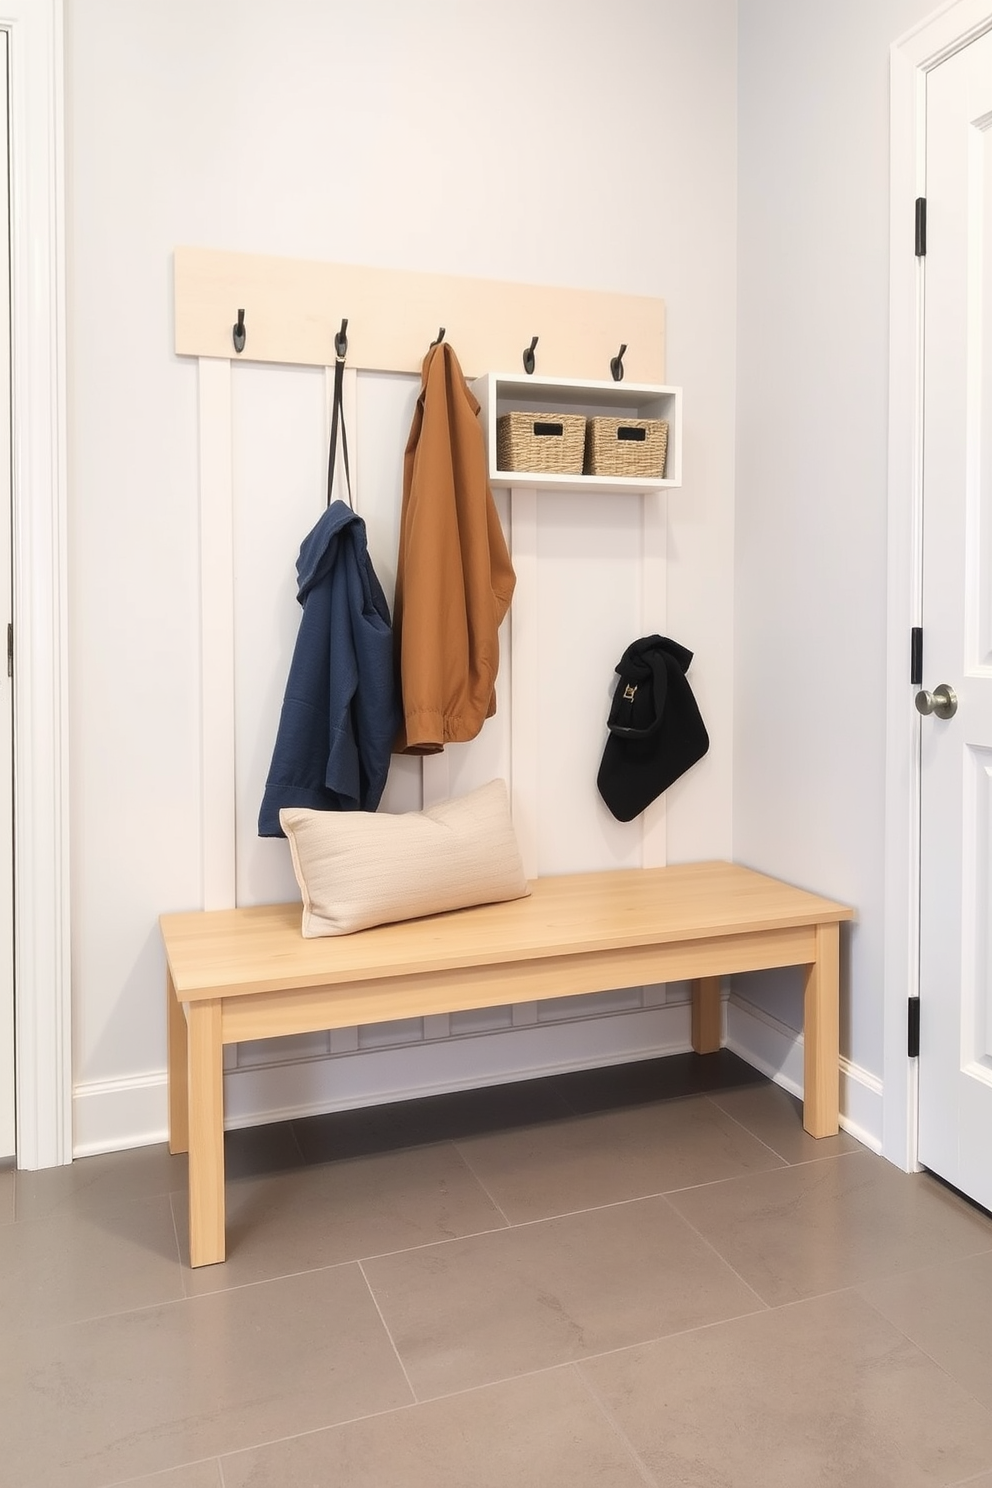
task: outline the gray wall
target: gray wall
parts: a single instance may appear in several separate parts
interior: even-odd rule
[[[735,634],[734,852],[742,861],[851,903],[857,908],[842,1002],[842,1050],[854,1065],[876,1077],[882,1074],[886,629],[889,211],[889,49],[892,42],[933,10],[928,0],[832,0],[742,0],[739,9],[739,98],[738,337]],[[794,1029],[802,1023],[797,976],[739,978],[736,990]]]

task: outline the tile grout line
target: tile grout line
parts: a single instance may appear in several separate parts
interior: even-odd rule
[[[382,1259],[414,1252],[436,1245],[449,1245],[488,1235],[503,1235],[512,1230],[520,1230],[536,1226],[658,1199],[668,1200],[671,1196],[786,1172],[802,1166],[811,1166],[817,1164],[789,1164],[783,1161],[781,1167],[734,1174],[676,1188],[654,1190],[598,1204],[592,1203],[560,1212],[517,1221],[507,1220],[506,1226],[471,1231],[459,1236],[451,1236],[393,1250],[374,1252],[355,1259],[360,1261]],[[843,1153],[819,1160],[815,1163],[836,1161],[842,1158],[863,1155],[856,1153]],[[502,1215],[501,1207],[493,1200],[494,1205]]]
[[[405,1405],[396,1406],[386,1410],[373,1412],[368,1416],[351,1418],[356,1421],[374,1419],[387,1416],[401,1410],[415,1409],[419,1406],[430,1404],[432,1400],[443,1400],[452,1396],[474,1394],[504,1382],[502,1381],[488,1381],[484,1383],[438,1396],[429,1396],[423,1401],[418,1400],[402,1360],[399,1356],[398,1350],[373,1294],[373,1301],[396,1353],[401,1368],[413,1395],[413,1399]],[[695,1327],[681,1330],[681,1334],[661,1334],[657,1339],[643,1340],[628,1344],[624,1344],[617,1348],[603,1351],[599,1354],[591,1354],[587,1356],[589,1361],[611,1354],[618,1355],[640,1348],[647,1348],[656,1343],[663,1343],[669,1339],[707,1331],[713,1327],[728,1326],[739,1320],[752,1316],[761,1316],[763,1312],[757,1311],[750,1313],[739,1314],[735,1317],[719,1319],[711,1323],[699,1325]],[[774,1310],[778,1311],[815,1302],[823,1298],[844,1293],[857,1295],[861,1301],[867,1302],[873,1312],[878,1313],[879,1309],[857,1289],[863,1286],[868,1286],[876,1280],[885,1280],[890,1275],[896,1277],[907,1272],[886,1273],[885,1277],[871,1278],[867,1281],[852,1283],[846,1286],[832,1288],[825,1292],[816,1292],[807,1297],[800,1297],[777,1304],[762,1303],[763,1311]],[[582,1372],[587,1359],[581,1358],[575,1360],[549,1365],[539,1369],[527,1371],[522,1375],[513,1374],[505,1376],[506,1382],[521,1378],[526,1378],[528,1374],[536,1376],[561,1369],[570,1369],[579,1374],[586,1389],[592,1389]],[[612,1204],[592,1206],[584,1210],[570,1211],[574,1214],[594,1213],[600,1210],[617,1207],[621,1204],[634,1203],[657,1197],[667,1197],[665,1193],[655,1195],[642,1195],[616,1201]],[[942,1375],[947,1376],[947,1372],[932,1356],[891,1320],[880,1314],[885,1323],[896,1330],[898,1334],[905,1337],[913,1348],[918,1349],[923,1356],[931,1359]],[[317,1427],[308,1432],[292,1433],[276,1440],[286,1441],[348,1425],[350,1421],[343,1421]],[[182,1197],[176,1190],[168,1195],[170,1202],[170,1215],[173,1233],[178,1245],[180,1227],[177,1217],[177,1208],[176,1199]],[[741,1280],[744,1286],[750,1291],[755,1291],[719,1253],[714,1245],[703,1236],[699,1235],[705,1245],[716,1254],[722,1263]],[[381,1253],[385,1255],[395,1255],[412,1254],[431,1245],[449,1243],[443,1239],[438,1241],[428,1241],[421,1245],[405,1247],[405,1250]],[[328,1266],[316,1266],[300,1272],[286,1273],[286,1279],[292,1276],[311,1274],[315,1271],[328,1270],[354,1263],[350,1261],[340,1261]],[[125,1316],[132,1312],[139,1313],[151,1307],[161,1307],[173,1305],[169,1302],[147,1304],[143,1307],[129,1309],[124,1313],[100,1314],[94,1320],[98,1321],[103,1316]],[[202,1464],[214,1459],[222,1486],[226,1480],[221,1457],[199,1459]],[[550,1223],[559,1218],[569,1218],[567,1214],[560,1216],[548,1216],[523,1223],[528,1224]],[[269,1282],[283,1280],[284,1276],[274,1275],[255,1282],[244,1283],[244,1285],[265,1285]],[[978,1481],[984,1475],[984,1471],[959,1482],[958,1488],[965,1488],[966,1484]],[[459,1157],[484,1191],[488,1193],[485,1186],[472,1169],[460,1152]],[[826,1158],[816,1158],[809,1161],[815,1164],[830,1160],[831,1156],[842,1156],[861,1155],[858,1153],[842,1153],[830,1155]],[[251,1451],[251,1447],[236,1447],[225,1453],[225,1460],[243,1451]],[[699,1234],[694,1225],[670,1205],[678,1217],[684,1221],[695,1233]],[[502,1228],[477,1232],[480,1237],[490,1234],[500,1234],[505,1232]],[[356,1258],[367,1286],[371,1289],[362,1261]],[[790,1164],[783,1159],[784,1168],[805,1166],[810,1164]],[[986,1246],[981,1250],[974,1252],[975,1257],[986,1254],[990,1247]],[[455,1236],[450,1239],[473,1239],[473,1234],[465,1236]],[[711,1103],[724,1115],[730,1115],[717,1105],[715,1100]],[[202,1294],[203,1299],[210,1296],[219,1296],[219,1292]],[[185,1296],[176,1300],[201,1300],[196,1296],[190,1298]],[[916,1265],[908,1268],[909,1271],[925,1269]],[[507,1221],[508,1229],[520,1228]],[[732,1179],[713,1180],[713,1183],[719,1182],[734,1181]],[[237,1289],[234,1288],[221,1288],[222,1293]],[[754,1177],[754,1174],[742,1174],[734,1176],[747,1177]],[[671,1190],[673,1194],[683,1193],[687,1190]],[[148,1480],[150,1485],[154,1480],[156,1475],[152,1474]],[[492,1200],[497,1211],[502,1212],[499,1205]],[[697,1187],[713,1186],[711,1183],[706,1185],[693,1185]],[[185,1290],[186,1279],[184,1272],[183,1285]],[[647,1480],[654,1484],[656,1479],[650,1478]],[[623,1433],[617,1428],[618,1434],[623,1438]],[[270,1443],[259,1443],[262,1448]],[[451,1143],[457,1147],[457,1143],[448,1139]],[[736,1118],[730,1116],[731,1120],[736,1122]],[[84,1319],[79,1321],[85,1322],[92,1320]],[[63,1326],[61,1323],[52,1326]],[[972,1393],[966,1389],[967,1394]]]
[[[469,1232],[463,1235],[432,1240],[392,1251],[384,1251],[273,1275],[206,1292],[188,1293],[186,1267],[180,1262],[182,1295],[74,1319],[70,1322],[42,1324],[42,1327],[73,1327],[161,1307],[169,1307],[181,1302],[194,1302],[241,1290],[351,1265],[358,1265],[368,1286],[362,1262],[415,1253],[436,1246],[443,1246],[486,1237],[506,1235],[514,1231],[658,1199],[663,1200],[675,1216],[689,1227],[716,1257],[758,1299],[762,1309],[779,1307],[901,1275],[922,1268],[915,1266],[850,1283],[848,1287],[831,1288],[824,1292],[811,1293],[809,1298],[795,1298],[786,1303],[767,1303],[705,1235],[671,1203],[670,1196],[688,1192],[695,1188],[714,1187],[721,1183],[732,1183],[755,1176],[751,1172],[684,1188],[641,1195],[516,1223],[509,1221],[503,1226]],[[174,1238],[178,1240],[178,1228],[173,1200],[177,1196],[170,1193],[170,1214]],[[988,1253],[991,1247],[984,1245],[958,1258],[963,1260]],[[766,1171],[772,1173],[787,1171],[805,1164],[787,1164],[781,1168]],[[865,1153],[837,1154],[837,1158],[861,1156]],[[32,1324],[26,1331],[35,1330]],[[816,1162],[836,1160],[828,1158]]]
[[[67,1320],[24,1325],[10,1330],[9,1336],[63,1329],[74,1329],[110,1320],[148,1313],[157,1310],[210,1301],[255,1287],[263,1287],[356,1265],[361,1271],[361,1260],[356,1258],[279,1274],[208,1291],[155,1300],[104,1312],[90,1314]],[[181,1281],[185,1288],[185,1268],[181,1266]]]
[[[712,1093],[707,1092],[705,1098],[719,1113],[730,1120],[750,1137],[758,1142],[787,1166],[793,1166],[786,1157],[769,1143],[755,1133],[742,1121],[719,1105]]]
[[[494,1207],[505,1221],[503,1225],[469,1231],[464,1234],[432,1239],[391,1250],[375,1251],[362,1255],[249,1280],[230,1286],[221,1286],[211,1291],[187,1292],[186,1265],[181,1265],[183,1296],[113,1313],[93,1315],[95,1317],[120,1315],[129,1311],[146,1311],[148,1307],[171,1305],[177,1301],[194,1301],[293,1278],[350,1265],[364,1266],[365,1262],[411,1255],[435,1247],[448,1246],[492,1236],[497,1237],[540,1226],[658,1200],[664,1201],[676,1217],[687,1225],[719,1259],[757,1296],[756,1292],[720,1253],[670,1201],[670,1197],[704,1188],[714,1188],[721,1184],[743,1181],[757,1176],[749,1172],[675,1189],[654,1191],[600,1204],[591,1204],[575,1209],[515,1222],[507,1218],[496,1201],[492,1200]],[[764,1174],[782,1173],[800,1165],[785,1164],[782,1168],[764,1170]],[[466,1162],[466,1167],[475,1180],[475,1173]],[[481,1180],[477,1180],[486,1194],[490,1197]],[[854,1156],[859,1154],[841,1154],[837,1156]],[[172,1212],[175,1227],[174,1206]],[[94,1319],[79,1319],[86,1322]]]
[[[302,1147],[296,1127],[296,1121],[290,1120],[289,1124],[293,1142],[297,1152],[300,1157],[304,1167],[310,1166]]]
[[[561,1362],[502,1376],[497,1379],[423,1398],[415,1397],[407,1403],[349,1417],[277,1436],[226,1451],[213,1458],[204,1458],[177,1466],[196,1466],[211,1460],[217,1461],[223,1482],[222,1488],[226,1488],[226,1476],[223,1472],[224,1459],[327,1433],[341,1431],[350,1426],[416,1411],[451,1400],[476,1395],[527,1379],[558,1373],[576,1372],[576,1366],[585,1360]],[[639,1343],[589,1355],[590,1360],[646,1345]],[[130,1484],[133,1479],[127,1479],[106,1488],[122,1488],[123,1483]],[[647,1477],[651,1488],[656,1488],[655,1479]],[[148,1476],[151,1483],[157,1473]]]
[[[606,1422],[609,1428],[625,1450],[639,1475],[650,1488],[660,1488],[657,1478],[649,1469],[615,1417],[613,1413],[602,1399],[582,1370],[580,1361],[575,1361],[569,1368]]]
[[[156,1468],[150,1473],[143,1473],[137,1478],[130,1476],[124,1479],[117,1479],[100,1483],[99,1488],[140,1488],[144,1483],[152,1484],[164,1474],[170,1474],[189,1468],[194,1468],[213,1462],[218,1471],[218,1488],[225,1488],[219,1456],[209,1455],[201,1458],[189,1459],[165,1468]]]
[[[761,1177],[770,1177],[787,1173],[803,1167],[814,1167],[864,1156],[876,1156],[866,1152],[846,1152],[826,1155],[803,1163],[790,1163],[783,1159],[779,1167],[755,1170],[729,1175],[725,1178],[709,1180],[701,1183],[687,1184],[682,1187],[666,1190],[665,1194],[678,1194],[715,1187],[720,1184],[731,1184],[755,1179]]]
[[[667,1200],[669,1193],[684,1193],[690,1189],[677,1189],[665,1191],[654,1191],[600,1204],[590,1204],[575,1209],[514,1222],[509,1220],[506,1225],[474,1231],[461,1235],[426,1241],[420,1244],[389,1251],[374,1252],[358,1258],[359,1263],[410,1254],[437,1246],[454,1245],[465,1241],[491,1236],[497,1237],[538,1226],[555,1224],[561,1221],[657,1200]],[[713,1180],[713,1184],[696,1185],[700,1187],[708,1187],[720,1182],[735,1181],[730,1179]]]
[[[482,1178],[475,1170],[467,1157],[462,1151],[457,1141],[453,1139],[450,1144],[463,1166],[492,1204],[504,1222],[506,1228],[516,1228],[509,1218],[496,1198],[490,1191]],[[495,1233],[498,1231],[489,1231],[483,1233]]]
[[[378,1415],[387,1415],[396,1410],[403,1410],[469,1395],[516,1381],[576,1368],[593,1361],[651,1347],[657,1344],[765,1315],[778,1310],[765,1306],[751,1311],[738,1313],[674,1331],[637,1339],[611,1348],[602,1349],[571,1359],[565,1359],[513,1373],[506,1374],[471,1385],[417,1398],[408,1405],[392,1408],[354,1419],[370,1419]],[[782,1308],[802,1305],[821,1299],[816,1297],[783,1304]],[[333,1425],[347,1425],[350,1421],[341,1421]],[[299,1435],[313,1434],[307,1431]]]
[[[568,1097],[564,1090],[560,1089],[556,1081],[556,1077],[552,1075],[550,1078],[552,1082],[551,1088],[558,1099],[560,1099],[567,1109],[567,1113],[571,1118],[582,1114]]]
[[[226,1480],[223,1470],[223,1458],[261,1449],[324,1432],[337,1430],[360,1421],[369,1421],[445,1400],[471,1395],[515,1381],[566,1370],[570,1370],[578,1374],[584,1386],[591,1391],[598,1407],[600,1403],[591,1385],[582,1372],[582,1365],[597,1359],[612,1357],[650,1347],[654,1344],[697,1333],[702,1333],[752,1317],[757,1317],[767,1313],[803,1306],[830,1296],[845,1293],[856,1293],[856,1287],[848,1286],[810,1297],[795,1299],[780,1305],[776,1308],[765,1307],[762,1311],[739,1314],[652,1338],[640,1340],[610,1349],[598,1351],[578,1359],[559,1362],[535,1369],[509,1374],[465,1388],[419,1398],[410,1386],[413,1399],[405,1404],[363,1414],[314,1427],[304,1431],[288,1433],[231,1450],[212,1458],[198,1459],[196,1463],[178,1465],[185,1466],[213,1460],[217,1463],[223,1488]],[[961,1481],[955,1488],[967,1488],[967,1484],[984,1475],[984,1469],[976,1477]],[[644,1481],[656,1488],[656,1480],[648,1474]],[[627,1440],[620,1427],[615,1429],[626,1446]],[[398,1361],[409,1384],[409,1378],[397,1351]],[[395,1344],[383,1318],[382,1321],[395,1351]],[[372,1299],[381,1319],[383,1317],[373,1293]],[[601,1407],[608,1418],[612,1427],[613,1423],[606,1407]],[[636,1464],[641,1471],[641,1463],[631,1448]],[[880,1314],[884,1321],[895,1327],[889,1319]],[[154,1473],[148,1480],[153,1481]]]
[[[226,1450],[215,1459],[220,1467],[222,1479],[226,1479],[222,1469],[224,1460],[251,1452],[257,1452],[284,1445],[288,1443],[327,1433],[339,1431],[353,1425],[380,1420],[393,1415],[415,1410],[431,1401],[422,1402],[414,1399],[406,1403],[308,1427],[297,1432],[290,1432]],[[109,1488],[130,1488],[131,1480],[124,1480],[124,1485],[109,1485]],[[141,1478],[137,1482],[140,1488]]]
[[[314,1427],[303,1431],[289,1433],[235,1448],[211,1458],[207,1457],[191,1462],[176,1464],[176,1467],[195,1466],[213,1460],[217,1466],[220,1478],[220,1488],[225,1488],[226,1478],[223,1469],[223,1458],[231,1457],[331,1431],[336,1431],[358,1422],[374,1420],[446,1400],[480,1393],[515,1381],[566,1370],[578,1375],[583,1385],[592,1395],[595,1402],[607,1417],[608,1423],[631,1453],[634,1463],[646,1483],[657,1488],[657,1482],[642,1465],[635,1451],[629,1444],[621,1428],[615,1425],[607,1407],[600,1402],[593,1387],[582,1372],[582,1366],[597,1359],[612,1357],[650,1347],[654,1344],[703,1332],[762,1314],[758,1313],[746,1313],[681,1330],[675,1333],[660,1335],[656,1338],[643,1340],[587,1355],[582,1358],[507,1375],[459,1390],[449,1391],[419,1399],[415,1396],[407,1404],[367,1413]],[[797,1299],[781,1305],[776,1311],[805,1305],[831,1295],[839,1295],[844,1292],[856,1293],[856,1287],[835,1288],[831,1293],[818,1294],[814,1297]],[[954,1485],[954,1488],[965,1488],[985,1475],[986,1469],[982,1469],[979,1473]],[[130,1478],[118,1482],[143,1482],[144,1478],[134,1480]],[[896,1327],[890,1320],[881,1315],[884,1322]],[[153,1482],[157,1474],[148,1475],[149,1483]],[[919,1347],[910,1339],[914,1347]]]
[[[815,1156],[788,1163],[789,1167],[795,1169],[808,1167],[842,1158],[861,1156],[869,1153],[870,1149],[863,1147],[856,1151],[825,1154],[821,1156]],[[870,1154],[876,1156],[880,1154]]]
[[[731,1112],[720,1105],[716,1095],[729,1092],[717,1092],[716,1094],[706,1093],[706,1097],[720,1113],[737,1124],[751,1137],[777,1156],[785,1166],[792,1168],[802,1167],[840,1157],[860,1155],[871,1150],[860,1143],[853,1149],[846,1151],[825,1153],[821,1156],[814,1156],[792,1161],[761,1137]],[[856,1138],[850,1139],[857,1142]]]
[[[773,1309],[773,1305],[767,1302],[757,1290],[697,1227],[684,1215],[679,1212],[666,1196],[662,1196],[674,1216],[683,1223],[708,1249],[719,1262],[728,1269],[755,1298],[760,1305],[760,1311],[768,1311]]]
[[[183,1264],[181,1239],[179,1233],[179,1226],[172,1194],[169,1194],[169,1206],[172,1222],[173,1232],[175,1239],[180,1270],[180,1280],[183,1300],[188,1299],[189,1295],[187,1290],[186,1269]]]
[[[363,1262],[357,1263],[371,1300],[395,1355],[398,1363],[411,1394],[413,1404],[419,1403],[419,1398],[413,1385],[390,1328],[387,1323],[366,1271]]]
[[[860,1278],[839,1286],[829,1287],[824,1291],[817,1291],[779,1303],[765,1302],[757,1291],[720,1252],[716,1247],[675,1205],[671,1204],[672,1211],[687,1224],[739,1278],[741,1282],[757,1295],[765,1307],[772,1310],[821,1297],[827,1296],[907,1275],[917,1270],[928,1269],[915,1264],[874,1276]],[[812,1164],[789,1164],[785,1169],[773,1169],[760,1176],[766,1176],[848,1157],[859,1157],[862,1153],[841,1153],[834,1158],[818,1159]],[[966,1261],[991,1252],[992,1246],[984,1245],[976,1250],[968,1250],[954,1258],[958,1261]],[[690,1190],[670,1190],[671,1195],[684,1193]],[[734,1182],[740,1181],[737,1177],[721,1181]],[[665,1194],[666,1201],[670,1201],[670,1196]],[[739,1175],[745,1177],[755,1175]],[[698,1185],[702,1187],[713,1185]]]
[[[79,1207],[73,1204],[71,1195],[67,1203],[61,1202],[45,1212],[16,1218],[8,1224],[0,1223],[2,1229],[17,1229],[22,1232],[30,1227],[87,1223],[94,1224],[112,1220],[117,1216],[129,1213],[165,1200],[170,1202],[180,1190],[169,1189],[153,1193],[141,1194],[123,1199],[116,1199],[108,1206],[101,1204]]]
[[[972,1400],[992,1418],[992,1409],[985,1401],[980,1399],[970,1387],[961,1380],[956,1378],[927,1348],[885,1313],[861,1291],[861,1287],[873,1285],[873,1281],[858,1283],[846,1289],[855,1293],[863,1303],[871,1308],[874,1313],[903,1337],[915,1349],[928,1359],[952,1385],[968,1394]],[[988,1467],[975,1476],[980,1476],[992,1468],[992,1455]],[[886,1277],[875,1279],[883,1282],[892,1278]],[[908,1275],[912,1272],[902,1272],[895,1275]],[[973,1257],[964,1257],[958,1259],[970,1259]],[[965,1483],[973,1480],[968,1478]]]

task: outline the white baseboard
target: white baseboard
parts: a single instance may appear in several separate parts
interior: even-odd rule
[[[573,1070],[687,1052],[691,1049],[690,1008],[686,1001],[603,1016],[551,1022],[498,1032],[437,1039],[388,1048],[305,1059],[279,1060],[225,1071],[225,1127],[234,1128],[532,1078]],[[167,1140],[167,1083],[165,1070],[114,1081],[79,1083],[74,1088],[74,1155],[78,1157],[157,1143]]]
[[[684,1001],[597,1017],[563,1021],[316,1058],[273,1059],[263,1064],[226,1070],[225,1076],[225,1126],[235,1128],[533,1078],[585,1068],[687,1052],[691,1049],[689,1003]],[[167,1086],[165,1070],[116,1080],[76,1084],[74,1091],[74,1157],[160,1143],[167,1139]],[[726,1003],[726,1047],[800,1098],[803,1090],[803,1036],[734,992]],[[882,1084],[878,1077],[842,1058],[840,1086],[841,1127],[874,1152],[881,1152]]]
[[[74,1158],[146,1145],[167,1140],[168,1112],[166,1071],[162,1070],[143,1075],[107,1081],[76,1084],[73,1090],[73,1135],[72,1152]]]
[[[728,1001],[726,1047],[773,1080],[798,1096],[803,1096],[804,1064],[803,1034],[794,1030],[733,992]],[[880,1078],[842,1057],[840,1061],[840,1126],[875,1153],[882,1152],[882,1121],[883,1087]]]

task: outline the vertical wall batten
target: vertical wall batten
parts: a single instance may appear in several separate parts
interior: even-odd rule
[[[236,901],[236,825],[234,667],[234,574],[233,489],[230,360],[215,358],[199,358],[199,480],[200,502],[202,885],[203,909],[232,908]]]
[[[537,490],[526,487],[512,487],[510,498],[510,555],[517,581],[510,613],[510,677],[511,793],[512,815],[527,878],[539,876],[537,832],[539,781],[538,776],[539,745],[538,732],[539,708],[538,581],[537,546]]]
[[[539,875],[537,830],[539,782],[538,759],[539,684],[537,524],[537,492],[534,488],[512,487],[510,493],[509,548],[517,583],[509,615],[510,689],[510,789],[512,814],[525,874],[529,880]],[[511,1015],[514,1028],[537,1023],[536,1003],[514,1004]]]
[[[641,631],[642,635],[667,634],[667,492],[645,492],[642,498]],[[642,816],[642,867],[663,867],[667,862],[666,803],[663,795],[647,807]]]
[[[447,750],[432,754],[424,755],[421,760],[422,784],[422,808],[425,809],[449,798],[451,793],[450,774],[450,756]]]

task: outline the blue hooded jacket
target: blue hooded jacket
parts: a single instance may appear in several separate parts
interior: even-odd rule
[[[258,824],[260,837],[283,836],[278,817],[280,808],[291,806],[328,810],[375,810],[383,792],[400,716],[394,673],[392,634],[388,606],[368,554],[365,524],[344,502],[334,500],[302,543],[297,564],[299,602],[303,610]]]

